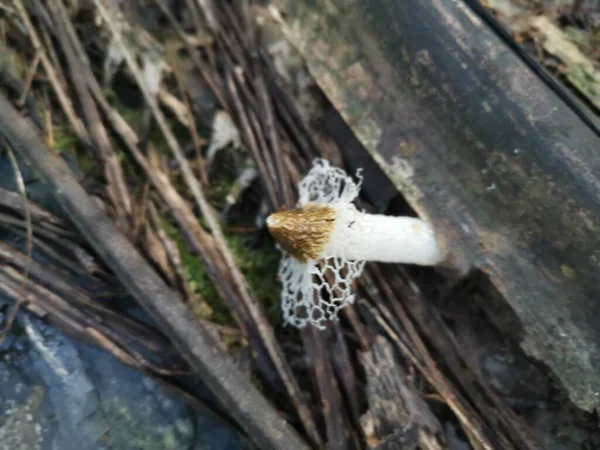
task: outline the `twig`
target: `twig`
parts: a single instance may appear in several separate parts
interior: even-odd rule
[[[456,379],[460,382],[463,389],[477,407],[483,419],[487,421],[493,428],[503,428],[508,439],[516,443],[518,448],[529,449],[538,449],[539,445],[523,420],[519,420],[515,413],[507,406],[481,377],[477,370],[465,371],[461,360],[469,366],[469,358],[461,358],[461,353],[455,338],[435,311],[428,306],[423,294],[414,283],[411,283],[403,269],[397,269],[395,274],[388,278],[393,291],[401,296],[404,304],[438,353],[454,373]],[[484,395],[489,400],[483,399]],[[479,392],[480,388],[484,393]]]
[[[29,304],[35,303],[35,311],[42,311],[51,320],[58,321],[66,332],[74,332],[106,350],[124,363],[139,370],[148,371],[158,374],[166,375],[187,374],[187,371],[158,366],[140,354],[127,348],[111,330],[89,317],[84,313],[74,308],[70,307],[68,303],[53,292],[38,284],[32,282],[28,284],[27,297]],[[0,288],[15,298],[22,297],[24,293],[18,286],[23,284],[24,277],[13,268],[9,266],[0,266]]]
[[[28,32],[30,39],[35,50],[40,56],[42,64],[55,93],[61,105],[63,110],[75,132],[81,141],[89,145],[90,141],[89,136],[82,121],[79,119],[67,94],[64,90],[55,70],[49,59],[38,35],[23,4],[23,0],[13,0],[20,17]]]
[[[150,221],[163,245],[176,275],[176,281],[179,286],[179,289],[184,293],[184,297],[189,300],[192,296],[192,295],[189,289],[179,251],[174,242],[170,239],[162,226],[158,212],[153,202],[149,202],[148,210]]]
[[[222,92],[213,76],[206,70],[205,64],[203,64],[184,32],[162,0],[154,0],[155,3],[168,20],[171,26],[176,32],[188,51],[188,55],[201,75],[203,79],[216,96],[222,108],[229,112],[228,104]],[[201,7],[205,15],[214,17],[212,13],[213,9],[206,6]],[[212,18],[208,20],[214,21]],[[191,2],[195,0],[188,0]]]
[[[25,185],[19,165],[13,152],[9,145],[5,145],[6,150],[14,173],[18,189],[23,199],[23,207],[25,214],[26,236],[26,245],[28,262],[24,268],[24,274],[22,280],[21,290],[25,291],[27,285],[33,251],[33,230],[32,226],[31,213],[27,199]],[[21,306],[25,301],[24,297],[20,296],[15,299],[15,303],[8,316],[0,335],[0,348],[13,324],[17,314]]]
[[[206,172],[205,163],[201,150],[202,140],[198,134],[191,106],[181,79],[180,69],[174,54],[174,50],[172,46],[167,46],[167,60],[171,66],[179,89],[180,95],[183,99],[185,105],[186,113],[188,120],[188,127],[192,136],[193,143],[196,153],[196,157],[200,165],[200,174],[203,185],[208,187],[208,180]]]
[[[420,369],[423,374],[427,374],[430,381],[437,390],[460,421],[463,428],[473,444],[487,450],[494,450],[494,446],[488,437],[489,433],[486,426],[460,396],[458,392],[444,376],[438,367],[400,302],[396,301],[396,311],[403,327],[415,348],[414,352],[405,345],[401,346],[404,352],[411,355],[412,362]],[[382,286],[385,295],[390,299],[394,298],[393,294],[386,283],[382,283],[382,278],[378,277],[380,286]],[[369,266],[377,273],[374,263]],[[417,363],[417,353],[422,360]],[[398,336],[395,341],[401,341]]]
[[[62,1],[49,2],[51,13],[54,19],[55,29],[58,38],[61,44],[69,65],[72,81],[75,87],[84,116],[89,128],[92,141],[98,147],[104,163],[104,171],[108,183],[107,192],[116,211],[120,226],[124,230],[128,230],[132,205],[131,200],[121,165],[112,146],[110,138],[103,124],[88,88],[87,78],[93,76],[89,67],[80,57],[82,49]],[[39,9],[44,7],[36,1]]]
[[[312,327],[308,327],[301,331],[304,346],[307,356],[312,363],[312,369],[319,393],[326,428],[327,450],[337,450],[352,449],[351,436],[344,410],[340,389],[333,370],[330,353],[326,341],[327,331],[321,332]]]
[[[76,239],[79,237],[71,231],[50,223],[40,222],[34,231],[34,233],[51,238],[58,236]],[[20,218],[5,214],[6,213],[0,213],[0,224],[3,225],[16,228],[24,228],[27,234],[27,224],[23,222]]]
[[[27,100],[32,82],[37,72],[41,58],[41,52],[37,51],[31,63],[29,68],[24,82],[23,91],[17,103],[18,106],[23,107]]]
[[[231,73],[226,73],[226,83],[233,101],[241,126],[245,133],[247,142],[262,175],[262,178],[266,188],[272,208],[276,209],[278,205],[276,194],[276,189],[265,162],[261,156],[258,143],[255,135],[238,94],[236,84]]]
[[[360,429],[360,408],[359,395],[360,391],[355,371],[353,367],[349,349],[345,340],[339,323],[335,323],[333,327],[333,336],[330,354],[332,358],[333,368],[344,390],[345,396],[349,404],[350,414],[356,429]]]
[[[32,220],[44,221],[57,226],[63,226],[62,221],[26,197],[20,194],[0,187],[0,206],[14,210],[25,217],[28,210]]]

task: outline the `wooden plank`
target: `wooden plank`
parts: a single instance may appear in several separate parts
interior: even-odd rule
[[[598,131],[581,119],[521,58],[461,1],[421,0],[275,0],[284,14],[285,33],[304,55],[313,75],[366,149],[423,218],[432,222],[451,254],[450,265],[462,271],[474,266],[485,272],[521,318],[524,332],[522,346],[528,353],[548,364],[569,392],[574,403],[590,411],[600,406],[600,244],[600,139]]]

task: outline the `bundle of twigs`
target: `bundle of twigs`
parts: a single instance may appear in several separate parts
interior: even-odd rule
[[[406,269],[369,266],[358,287],[361,296],[356,309],[345,308],[343,319],[323,332],[308,328],[295,337],[273,328],[227,241],[223,222],[206,196],[211,178],[203,158],[204,144],[194,112],[196,97],[187,81],[190,72],[211,89],[221,109],[232,118],[258,170],[268,211],[294,204],[297,179],[314,157],[324,155],[313,131],[296,106],[266,49],[261,44],[264,31],[255,13],[262,8],[247,1],[214,3],[204,0],[169,3],[155,0],[144,7],[155,12],[159,26],[143,27],[139,20],[141,5],[105,0],[83,2],[73,9],[63,1],[14,0],[3,13],[9,30],[5,44],[30,61],[13,101],[22,108],[30,98],[45,99],[45,141],[52,146],[55,116],[64,117],[82,150],[101,167],[102,184],[97,197],[113,223],[107,221],[95,205],[80,204],[89,199],[30,129],[20,122],[7,100],[0,103],[1,128],[10,147],[20,151],[47,180],[81,233],[73,234],[62,222],[15,194],[0,192],[0,206],[11,209],[11,215],[0,216],[3,226],[23,230],[22,204],[32,213],[34,248],[50,257],[52,264],[94,280],[86,290],[75,286],[58,270],[39,263],[5,244],[0,245],[0,283],[4,292],[33,311],[107,349],[129,365],[166,375],[183,369],[176,359],[157,365],[132,350],[134,342],[157,354],[167,353],[165,343],[156,332],[117,315],[99,301],[97,292],[114,285],[114,277],[151,312],[195,371],[206,380],[240,423],[264,448],[302,448],[285,426],[269,425],[276,417],[221,351],[223,336],[247,341],[254,352],[253,366],[270,398],[315,448],[445,448],[452,443],[430,403],[431,398],[444,405],[473,448],[539,448],[530,430],[494,391]],[[182,303],[193,306],[204,301],[190,290],[180,251],[166,226],[173,223],[185,238],[185,246],[200,260],[233,320],[226,328],[194,319]],[[125,63],[125,76],[136,85],[149,119],[137,130],[113,104],[102,84],[98,54],[107,62],[112,58]],[[82,236],[101,259],[99,272],[89,273],[76,258]],[[157,128],[169,151],[160,153],[150,131]],[[187,131],[184,138],[173,129],[173,116]],[[169,161],[175,161],[178,171],[171,171]],[[188,153],[182,139],[192,144]],[[286,400],[276,397],[282,391]]]

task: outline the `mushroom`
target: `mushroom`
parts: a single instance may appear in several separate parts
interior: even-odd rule
[[[279,268],[279,278],[282,284],[282,307],[285,323],[301,329],[309,324],[321,329],[325,328],[324,323],[329,320],[337,320],[338,311],[353,303],[355,297],[351,289],[351,282],[361,274],[366,261],[428,265],[439,264],[444,258],[444,253],[437,243],[433,229],[420,219],[409,217],[395,217],[366,213],[358,210],[353,203],[360,191],[362,176],[359,169],[356,182],[342,170],[331,166],[327,160],[316,159],[312,168],[299,184],[299,200],[296,208],[273,213],[267,219],[267,226],[282,251],[282,257]]]

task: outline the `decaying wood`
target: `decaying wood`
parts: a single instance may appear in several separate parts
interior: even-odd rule
[[[318,389],[326,431],[326,449],[331,450],[349,450],[357,448],[347,424],[348,419],[343,404],[340,388],[333,369],[331,352],[326,341],[326,336],[330,333],[324,333],[310,327],[302,330],[302,337],[307,356],[311,364],[315,383]]]
[[[540,445],[529,426],[510,409],[490,387],[473,362],[474,355],[467,354],[469,349],[462,349],[457,344],[455,339],[437,312],[432,308],[428,307],[424,296],[416,284],[410,281],[402,269],[397,269],[395,274],[388,278],[391,288],[397,297],[402,298],[402,304],[409,312],[411,316],[440,356],[448,365],[466,395],[475,406],[484,421],[488,423],[490,427],[502,431],[507,440],[513,443],[518,448],[539,449]],[[399,302],[391,301],[392,309],[398,310]],[[466,372],[463,368],[463,364],[468,365],[471,370]]]
[[[392,450],[410,449],[437,450],[445,449],[441,425],[419,393],[412,385],[406,371],[398,361],[391,344],[383,336],[378,336],[374,339],[371,349],[359,355],[365,372],[366,382],[365,390],[370,409],[361,418],[361,423],[367,444],[371,449]]]
[[[600,205],[600,131],[566,103],[497,35],[463,1],[449,2],[429,1],[408,2],[325,0],[314,2],[276,0],[285,12],[285,32],[301,51],[318,83],[378,164],[403,193],[420,216],[432,223],[454,257],[448,264],[462,273],[474,266],[484,271],[516,312],[526,330],[522,345],[528,354],[546,363],[562,382],[576,405],[591,412],[600,406],[600,308],[594,300],[600,296],[598,278],[600,247],[597,230]]]

